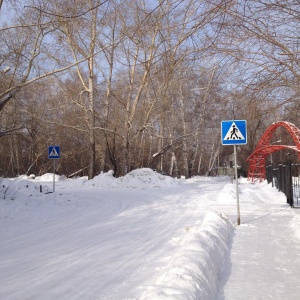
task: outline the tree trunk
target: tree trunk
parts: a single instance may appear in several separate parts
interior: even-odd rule
[[[203,154],[203,150],[202,148],[200,155],[198,164],[197,173],[199,175],[200,175],[202,160]]]
[[[193,145],[191,158],[189,166],[189,179],[193,174],[193,170],[195,163],[196,157],[198,153],[199,149],[199,140],[197,136],[195,139],[195,141]]]
[[[129,169],[128,163],[129,161],[128,155],[129,157],[129,128],[126,131],[124,139],[124,169],[123,171],[125,175],[126,175]],[[127,127],[129,127],[130,126],[128,124]]]
[[[94,178],[95,174],[96,149],[95,144],[95,112],[94,93],[93,72],[93,57],[89,58],[89,67],[90,71],[89,78],[89,141],[90,147],[89,151],[90,159],[89,166],[88,179],[90,179]]]
[[[186,138],[184,137],[183,140],[182,152],[183,162],[183,169],[185,177],[185,178],[189,178],[189,171],[188,154],[188,150]],[[180,114],[182,125],[183,132],[183,136],[184,136],[186,135],[187,131],[186,125],[185,110],[184,104],[183,95],[180,95],[180,101],[179,99],[180,105]]]
[[[174,150],[172,150],[172,159],[171,157],[172,164],[171,162],[172,167],[170,169],[170,174],[168,175],[172,176],[173,174],[173,170],[174,172],[174,173],[177,179],[181,178],[180,177],[180,173],[179,172],[177,160]]]

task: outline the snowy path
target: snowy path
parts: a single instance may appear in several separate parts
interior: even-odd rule
[[[262,195],[261,200],[256,202],[259,206],[243,213],[241,226],[237,227],[234,234],[231,252],[221,279],[220,292],[217,298],[219,300],[227,299],[242,300],[247,299],[256,300],[265,299],[280,300],[284,299],[295,300],[299,299],[300,291],[299,279],[300,273],[300,240],[295,237],[295,233],[291,226],[294,215],[300,212],[280,203],[273,203],[271,198],[266,195]],[[267,203],[262,202],[267,199]]]
[[[76,189],[57,184],[57,193],[47,195],[45,199],[28,198],[23,205],[18,205],[14,202],[10,202],[14,209],[10,208],[1,221],[1,231],[3,238],[0,242],[0,299],[11,300],[30,299],[47,300],[58,299],[62,300],[89,299],[136,299],[149,287],[154,286],[161,268],[168,265],[176,248],[172,240],[184,240],[187,229],[202,221],[204,215],[207,211],[208,199],[215,199],[224,186],[224,182],[213,182],[209,184],[200,181],[199,183],[183,184],[177,187],[147,190],[135,189],[106,189],[86,188]]]

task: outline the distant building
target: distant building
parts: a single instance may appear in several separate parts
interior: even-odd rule
[[[234,159],[234,153],[231,153],[233,154],[227,156],[223,161],[223,162],[220,166],[215,168],[215,174],[218,176],[223,176],[225,175],[230,176],[234,176],[235,172],[234,166],[235,168]],[[239,176],[244,173],[241,167],[241,163],[238,154],[237,156],[237,162],[238,176]]]

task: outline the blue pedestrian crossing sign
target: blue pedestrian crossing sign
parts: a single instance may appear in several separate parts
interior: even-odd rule
[[[247,127],[246,120],[230,120],[226,121],[222,121],[221,124],[221,136],[222,144],[225,145],[243,145],[247,144]]]
[[[59,159],[60,157],[60,146],[49,146],[48,149],[48,158],[51,159]]]

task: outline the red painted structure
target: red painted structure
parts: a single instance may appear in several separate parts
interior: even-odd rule
[[[249,164],[248,176],[248,180],[252,180],[253,181],[257,180],[262,181],[266,178],[265,165],[265,161],[266,157],[272,153],[280,150],[287,149],[293,150],[298,152],[299,157],[300,159],[300,130],[296,126],[291,123],[287,122],[281,121],[274,123],[270,126],[267,129],[260,139],[257,145],[255,150],[246,160]],[[291,136],[294,142],[295,146],[283,145],[271,145],[270,141],[273,133],[278,127],[284,127]]]

